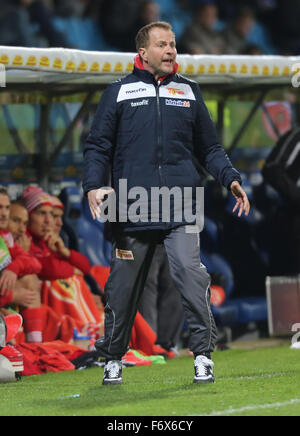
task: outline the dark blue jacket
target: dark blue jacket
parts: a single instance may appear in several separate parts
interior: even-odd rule
[[[240,175],[233,167],[224,150],[219,143],[215,127],[203,100],[198,84],[177,74],[168,75],[161,83],[157,82],[152,74],[135,66],[133,73],[109,85],[103,94],[96,113],[92,127],[85,146],[84,155],[85,164],[83,185],[84,193],[105,186],[107,170],[111,166],[112,186],[116,190],[118,206],[119,192],[119,179],[127,179],[128,191],[135,186],[143,187],[148,192],[150,201],[151,187],[178,187],[183,191],[184,187],[196,188],[200,186],[200,177],[195,165],[196,160],[216,179],[228,189],[234,180],[241,182]],[[158,222],[130,222],[119,224],[123,231],[154,229],[168,229],[187,223],[184,219],[179,223],[175,223],[171,211],[171,222],[162,222],[161,214]],[[128,200],[128,206],[136,202],[137,198]],[[171,210],[174,205],[171,196]],[[195,197],[192,204],[195,211]],[[151,209],[149,204],[149,218]]]

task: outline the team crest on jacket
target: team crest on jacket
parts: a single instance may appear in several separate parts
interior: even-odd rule
[[[175,95],[173,96],[180,95],[185,95],[185,92],[180,89],[176,88],[173,88],[167,87],[168,91],[170,94],[171,95]]]
[[[132,251],[128,250],[126,250],[116,249],[116,257],[117,259],[126,260],[134,260],[134,256]]]
[[[167,98],[173,97],[171,98],[173,99],[186,100],[190,100],[194,101],[196,100],[195,95],[190,85],[186,83],[180,83],[172,82],[166,86],[162,86],[160,90],[160,97]]]

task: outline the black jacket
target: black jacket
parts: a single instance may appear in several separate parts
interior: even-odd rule
[[[183,187],[193,188],[193,211],[195,211],[195,188],[201,186],[200,176],[196,168],[197,161],[227,189],[235,179],[241,183],[240,175],[233,167],[227,155],[219,143],[215,127],[203,100],[198,84],[175,73],[168,76],[159,84],[152,74],[135,66],[133,73],[109,85],[104,92],[97,110],[93,124],[85,146],[84,155],[85,164],[83,185],[84,193],[104,186],[107,169],[111,164],[112,186],[116,191],[118,201],[119,195],[119,179],[127,179],[128,191],[135,186],[143,187],[150,194],[152,187],[179,187],[183,193]],[[123,231],[155,229],[168,229],[186,224],[184,218],[180,223],[175,222],[171,211],[171,222],[163,222],[161,215],[158,222],[130,222],[119,224]],[[128,206],[136,201],[128,199]],[[171,196],[171,210],[174,205]],[[149,214],[151,209],[149,204]]]

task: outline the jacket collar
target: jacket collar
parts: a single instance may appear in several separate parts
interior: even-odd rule
[[[152,73],[146,70],[145,69],[139,55],[138,54],[135,58],[134,63],[134,73],[147,80],[153,82],[157,83]],[[174,74],[176,74],[178,70],[178,63],[175,63],[174,69],[172,73],[160,78],[161,83],[164,82],[169,82]]]

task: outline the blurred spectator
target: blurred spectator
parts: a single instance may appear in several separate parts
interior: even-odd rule
[[[141,0],[139,9],[136,22],[135,22],[131,32],[131,36],[129,36],[131,43],[131,47],[129,47],[129,51],[134,52],[136,51],[135,38],[139,30],[146,25],[152,22],[161,20],[160,12],[160,8],[158,3],[154,1],[150,0]]]
[[[0,43],[3,45],[32,47],[66,47],[66,40],[63,34],[57,31],[52,25],[50,12],[45,6],[43,2],[39,0],[13,0],[9,3],[3,0],[0,0]]]
[[[260,47],[256,45],[252,44],[249,44],[238,54],[242,55],[259,56],[264,55],[264,53]]]
[[[218,7],[212,2],[206,2],[197,7],[194,20],[190,26],[188,26],[181,39],[179,42],[179,51],[195,55],[196,54],[222,54],[224,51],[224,42],[222,36],[215,29],[218,19]]]
[[[169,9],[163,13],[162,11],[162,19],[170,23],[171,24],[177,39],[179,41],[184,31],[191,22],[192,20],[192,0],[174,0],[173,7]]]
[[[250,9],[244,8],[237,13],[233,22],[229,27],[225,29],[223,33],[223,37],[225,41],[226,47],[226,54],[231,54],[233,55],[242,53],[246,49],[247,45],[247,38],[254,26],[256,20],[254,12]]]
[[[247,7],[252,9],[256,13],[259,18],[263,18],[267,16],[269,12],[273,10],[277,5],[277,0],[225,0],[227,1],[222,0],[218,0],[217,3],[220,11],[220,15],[221,19],[227,22],[231,21],[234,17],[237,10],[243,7]]]
[[[34,31],[30,25],[30,18],[27,9],[19,6],[15,1],[8,2],[4,0],[0,0],[0,45],[19,46],[33,46],[37,45],[36,35]]]
[[[56,15],[63,17],[68,17],[75,16],[79,17],[83,16],[85,9],[86,6],[84,1],[82,0],[54,0],[53,3],[54,10]]]
[[[152,22],[160,20],[160,7],[158,3],[154,1],[150,0],[145,0],[141,3],[137,22],[138,28],[138,30],[142,27]]]
[[[96,21],[102,7],[103,3],[107,2],[105,1],[107,0],[82,0],[84,3],[85,4],[84,17],[89,17],[95,20]]]
[[[126,13],[126,20],[123,20],[122,26],[119,26],[117,20],[121,18],[116,16],[119,12],[121,15],[123,5],[122,1],[118,0],[118,9],[116,5],[113,10],[113,1],[112,3],[111,10],[108,5],[103,6],[102,14],[108,14],[112,24],[118,26],[117,30],[111,27],[108,30],[108,23],[104,23],[104,16],[102,16],[102,27],[103,33],[107,40],[107,42],[115,46],[124,51],[131,52],[136,52],[135,41],[135,37],[139,29],[148,24],[154,21],[160,21],[160,9],[159,5],[156,1],[148,0],[136,0],[134,7],[132,4],[131,15],[129,18],[130,26],[124,26],[124,21],[128,21],[128,12]]]
[[[277,0],[229,0],[225,2],[221,0],[218,0],[221,21],[218,23],[220,30],[224,30],[226,23],[232,23],[236,15],[236,12],[243,8],[247,8],[252,10],[256,17],[256,21],[251,31],[247,36],[248,44],[255,45],[259,47],[264,54],[277,54],[277,50],[272,39],[270,34],[271,30],[274,10],[277,6]],[[241,53],[245,53],[243,49]]]
[[[53,25],[58,32],[64,33],[67,41],[67,46],[70,47],[82,50],[103,51],[117,51],[116,47],[110,46],[105,40],[98,22],[99,13],[103,0],[77,0],[73,1],[67,0],[60,1],[54,0],[53,15],[52,21]]]
[[[300,55],[300,28],[299,24],[300,20],[300,0],[278,0],[278,7],[273,11],[271,20],[270,21],[270,28],[274,42],[282,55]]]
[[[111,0],[103,2],[103,3],[100,9],[99,23],[105,39],[107,43],[123,51],[130,51],[132,48],[132,42],[131,40],[132,30],[137,22],[141,0]]]
[[[41,40],[41,45],[52,47],[67,47],[67,43],[65,35],[55,29],[52,23],[52,16],[50,12],[46,7],[42,1],[38,0],[17,0],[20,2],[26,2],[28,5],[28,11],[30,19],[31,25],[37,25],[37,37],[40,42]]]

